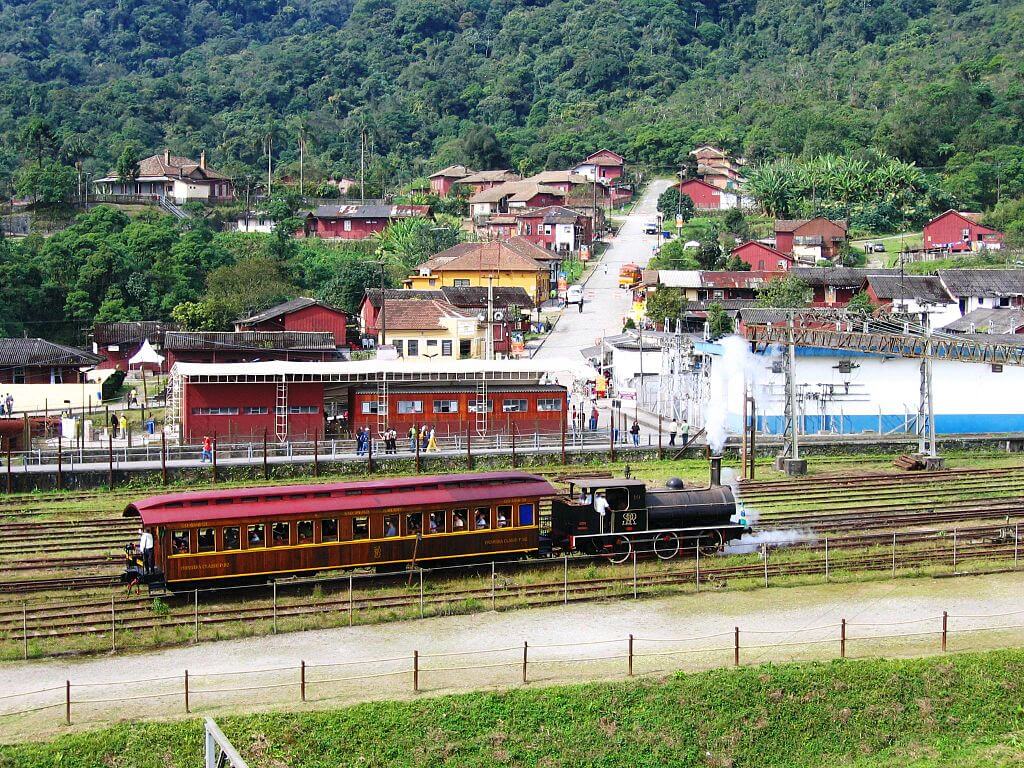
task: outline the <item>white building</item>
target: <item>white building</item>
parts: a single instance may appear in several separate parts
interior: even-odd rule
[[[161,155],[154,155],[141,160],[134,179],[122,179],[114,172],[93,181],[97,194],[117,197],[155,199],[168,198],[179,204],[192,201],[207,202],[228,202],[234,199],[233,183],[229,177],[208,167],[204,150],[197,161],[183,157],[171,155],[168,149]]]

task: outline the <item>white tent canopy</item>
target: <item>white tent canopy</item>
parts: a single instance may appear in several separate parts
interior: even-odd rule
[[[155,351],[147,338],[143,342],[138,351],[129,359],[128,363],[129,367],[137,365],[149,364],[158,365],[162,365],[166,358]]]

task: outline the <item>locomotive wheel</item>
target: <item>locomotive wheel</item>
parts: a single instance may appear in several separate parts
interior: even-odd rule
[[[707,530],[700,533],[698,539],[701,554],[708,555],[714,554],[720,551],[724,542],[721,530]]]
[[[657,557],[662,560],[670,560],[674,558],[679,554],[681,543],[677,534],[669,532],[657,535],[653,542],[653,550]]]
[[[618,536],[611,543],[605,545],[605,554],[609,561],[615,564],[621,564],[626,562],[632,554],[633,550],[632,542],[626,537]]]

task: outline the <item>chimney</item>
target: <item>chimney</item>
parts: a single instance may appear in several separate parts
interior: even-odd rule
[[[170,150],[167,148],[165,148],[164,155],[164,166],[170,166]]]
[[[722,456],[711,456],[710,461],[710,486],[721,486]]]
[[[205,150],[202,150],[200,155],[199,166],[201,169],[206,170],[206,154]]]

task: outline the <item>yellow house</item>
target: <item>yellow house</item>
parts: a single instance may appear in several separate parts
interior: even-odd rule
[[[479,286],[486,287],[490,283],[495,287],[523,287],[536,307],[549,297],[550,266],[524,253],[524,247],[500,240],[480,243],[463,243],[437,254],[419,266],[416,273],[408,276],[404,287],[417,290],[437,290],[447,286],[466,287]]]
[[[386,343],[393,345],[400,356],[406,359],[457,359],[478,358],[483,356],[485,345],[484,326],[473,312],[455,307],[445,301],[417,299],[388,299],[386,310]]]

